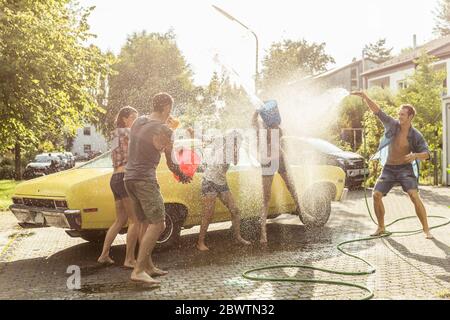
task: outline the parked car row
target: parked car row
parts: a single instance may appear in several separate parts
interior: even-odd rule
[[[90,151],[83,155],[80,155],[76,154],[75,159],[76,157],[76,161],[82,161],[80,162],[87,161],[91,160],[101,155],[103,153],[100,151]]]
[[[75,157],[69,152],[53,152],[49,153],[43,153],[36,156],[31,162],[27,164],[23,175],[24,179],[31,179],[42,176],[65,170],[73,168],[75,165]]]

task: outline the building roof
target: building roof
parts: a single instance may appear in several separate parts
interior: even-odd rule
[[[401,54],[387,61],[372,69],[366,71],[361,75],[366,75],[379,72],[383,70],[393,68],[402,65],[412,63],[415,59],[419,58],[424,51],[429,54],[434,52],[450,44],[450,36],[446,36],[438,39],[433,40],[423,45],[419,46],[412,50]],[[450,50],[448,53],[450,54]]]
[[[338,72],[342,70],[350,67],[356,65],[360,64],[363,61],[360,59],[358,60],[352,62],[352,63],[344,65],[340,67],[333,68],[329,70],[315,76],[314,75],[314,79],[320,79],[320,78],[328,76]]]

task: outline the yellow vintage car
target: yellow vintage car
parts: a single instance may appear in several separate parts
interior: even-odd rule
[[[66,229],[67,234],[73,237],[79,237],[92,242],[102,241],[107,230],[115,219],[114,199],[109,184],[110,178],[113,172],[109,151],[79,167],[24,182],[17,186],[12,197],[13,204],[10,208],[22,227],[45,227],[50,226]],[[296,213],[294,202],[278,172],[274,179],[269,218],[273,218],[284,213],[298,214],[304,224],[317,227],[325,225],[329,218],[331,210],[331,201],[342,199],[347,192],[344,188],[345,172],[337,166],[316,166],[293,162],[289,166],[289,172],[297,188],[301,207],[300,213]],[[202,166],[200,166],[191,183],[185,185],[177,182],[167,167],[163,155],[157,171],[157,175],[166,207],[166,229],[158,242],[160,247],[169,247],[179,242],[181,229],[200,225],[202,208],[201,195]],[[261,167],[245,145],[240,150],[239,163],[230,167],[227,177],[231,191],[234,195],[242,215],[243,223],[257,219],[261,211],[262,201]],[[230,213],[218,200],[213,223],[230,221]],[[175,142],[175,149],[196,146],[196,152],[201,154],[203,150],[192,140],[181,140]]]

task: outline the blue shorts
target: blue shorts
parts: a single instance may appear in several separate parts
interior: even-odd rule
[[[377,184],[376,182],[375,190],[381,193],[386,196],[389,192],[396,184],[400,184],[404,192],[407,192],[413,190],[418,190],[418,180],[414,173],[413,169],[411,164],[406,164],[404,165],[386,165],[383,169],[382,173],[378,179]]]

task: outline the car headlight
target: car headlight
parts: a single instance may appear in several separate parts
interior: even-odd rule
[[[344,166],[346,165],[346,163],[345,159],[339,158],[337,158],[336,161],[339,165]]]

